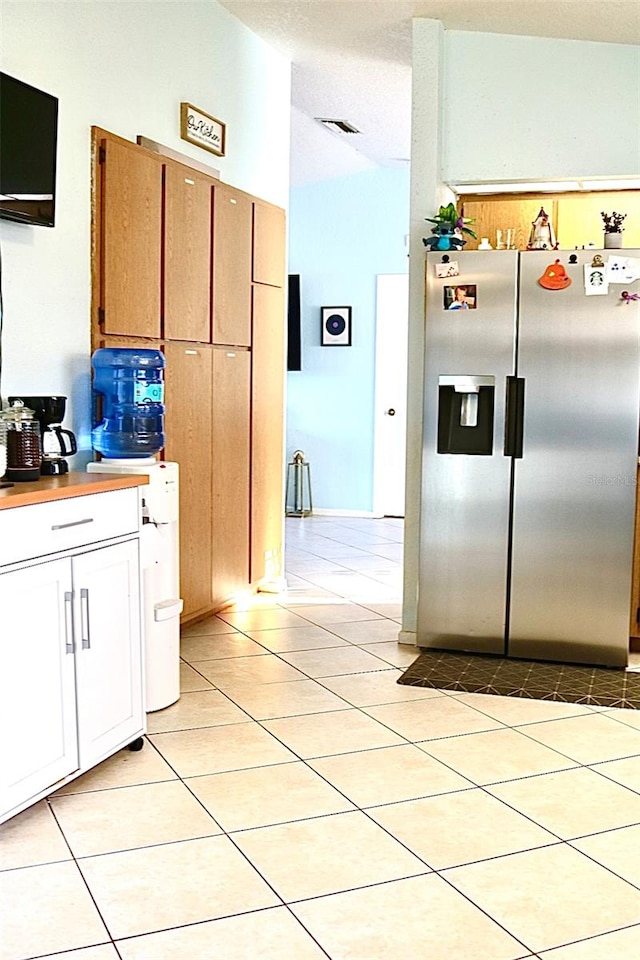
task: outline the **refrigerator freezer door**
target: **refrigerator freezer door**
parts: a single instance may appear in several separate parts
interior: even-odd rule
[[[502,653],[504,649],[511,460],[503,454],[506,378],[514,373],[517,253],[509,251],[451,253],[450,260],[458,262],[459,276],[438,279],[435,267],[442,262],[442,254],[428,253],[426,267],[425,377],[421,538],[417,639],[420,647]],[[472,308],[454,307],[453,285],[467,287]]]
[[[510,656],[615,666],[627,664],[629,614],[637,464],[639,394],[638,304],[626,304],[620,299],[621,285],[611,285],[607,296],[585,296],[583,268],[598,252],[606,262],[610,251],[579,251],[575,267],[568,263],[569,255],[529,252],[521,255],[518,375],[525,379],[523,457],[515,463],[512,572],[508,652]],[[563,290],[547,290],[537,282],[555,256],[559,256],[573,282]],[[638,257],[640,252],[628,250],[624,255]]]

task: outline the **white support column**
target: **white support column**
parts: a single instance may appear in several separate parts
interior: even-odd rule
[[[420,519],[422,478],[423,383],[424,373],[424,303],[425,291],[424,272],[425,248],[422,239],[431,232],[424,218],[433,216],[441,204],[455,198],[441,180],[442,158],[442,85],[444,46],[444,30],[441,21],[429,19],[413,19],[412,124],[410,218],[409,313],[407,411],[407,449],[404,568],[403,620],[398,642],[416,644],[417,606],[419,581]]]

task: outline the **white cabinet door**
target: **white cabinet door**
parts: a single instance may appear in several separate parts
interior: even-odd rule
[[[0,672],[0,736],[2,745],[0,768],[0,817],[78,769],[78,760],[71,596],[71,560],[61,559],[0,575],[0,595],[2,668]]]
[[[138,541],[129,541],[95,550],[73,558],[72,564],[76,635],[76,680],[79,747],[81,769],[88,768],[120,747],[136,739],[144,728],[140,626]]]

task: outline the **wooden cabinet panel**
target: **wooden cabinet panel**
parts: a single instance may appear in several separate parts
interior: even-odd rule
[[[161,349],[161,343],[157,340],[137,338],[115,337],[100,337],[96,342],[95,349],[104,347],[113,348],[146,349],[157,350]]]
[[[157,348],[165,351],[165,457],[180,464],[180,561],[184,619],[190,621],[221,607],[251,583],[274,579],[282,574],[285,295],[285,211],[207,176],[172,157],[160,156],[100,128],[93,128],[94,156],[92,350],[102,346]]]
[[[611,212],[615,210],[627,214],[623,238],[624,248],[640,247],[640,191],[619,191],[615,192],[593,192],[558,194],[523,195],[510,197],[475,197],[464,200],[463,208],[464,216],[476,220],[472,227],[478,236],[478,241],[468,240],[464,250],[476,249],[481,237],[487,236],[492,244],[496,246],[496,228],[516,227],[519,249],[526,249],[532,223],[542,205],[551,218],[560,249],[569,250],[586,246],[591,242],[600,249],[604,244],[601,211]]]
[[[640,191],[631,191],[623,193],[589,193],[573,195],[561,198],[558,202],[558,237],[561,248],[568,249],[585,246],[592,241],[598,249],[604,245],[603,225],[601,211],[611,212],[616,211],[628,214],[624,222],[623,245],[628,248],[640,246]]]
[[[212,487],[213,496],[212,515],[212,575],[214,604],[224,603],[240,590],[246,589],[249,582],[249,482],[250,460],[250,355],[248,351],[213,348]]]
[[[285,230],[285,211],[279,208],[259,202],[253,202],[253,256],[252,279],[256,282],[280,287],[284,286],[286,237]]]
[[[463,206],[463,215],[476,221],[469,225],[477,235],[478,240],[466,236],[465,250],[476,250],[482,237],[487,237],[494,248],[497,246],[496,233],[498,229],[515,229],[517,250],[525,250],[529,239],[532,223],[536,218],[542,205],[549,215],[554,229],[557,230],[557,202],[550,198],[531,198],[516,197],[508,198],[477,200],[465,200]]]
[[[165,177],[164,281],[164,337],[174,340],[210,341],[211,236],[212,181],[187,168],[174,164],[166,166]]]
[[[212,514],[212,449],[211,440],[212,418],[212,378],[211,347],[175,342],[165,344],[166,365],[165,374],[165,405],[166,459],[178,462],[180,469],[180,570],[181,595],[184,600],[184,617],[190,617],[211,608],[212,542],[211,518]]]
[[[249,346],[251,329],[251,270],[252,202],[248,196],[225,185],[216,184],[214,188],[213,237],[213,308],[212,341],[218,344]]]
[[[253,285],[253,337],[251,393],[252,439],[251,454],[252,474],[251,497],[251,582],[256,583],[264,579],[275,579],[282,576],[282,541],[284,509],[284,404],[285,353],[284,291],[275,287]]]
[[[103,151],[101,165],[101,291],[100,306],[104,312],[101,330],[105,333],[145,337],[160,337],[162,165],[159,161],[133,144],[129,145],[118,140],[103,139],[100,144]]]

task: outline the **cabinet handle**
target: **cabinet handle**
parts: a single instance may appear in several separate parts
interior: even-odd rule
[[[52,525],[51,530],[59,530],[86,524],[93,522],[93,518],[88,518],[80,520],[61,524]]]
[[[73,599],[73,595],[71,591],[65,591],[64,596],[65,618],[65,631],[66,643],[65,652],[72,655],[75,651],[75,644],[73,618],[72,603]]]
[[[81,628],[81,649],[90,649],[90,634],[89,611],[89,593],[88,588],[81,588],[80,593]]]

